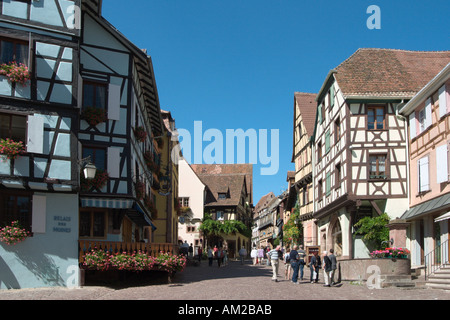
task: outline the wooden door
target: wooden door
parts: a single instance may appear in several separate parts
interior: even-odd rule
[[[125,242],[132,242],[132,224],[131,220],[127,217],[124,217],[123,221],[122,230],[122,241]]]

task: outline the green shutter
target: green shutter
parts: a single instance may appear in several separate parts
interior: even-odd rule
[[[326,175],[326,196],[328,196],[330,194],[331,190],[331,172],[328,172]]]
[[[330,107],[333,108],[335,101],[335,95],[334,86],[333,84],[330,88]]]
[[[328,153],[330,149],[330,133],[331,132],[327,131],[325,137],[325,153]]]

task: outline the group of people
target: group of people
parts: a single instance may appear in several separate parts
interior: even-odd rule
[[[269,265],[270,261],[269,263],[270,259],[267,256],[267,255],[270,251],[271,250],[270,247],[262,247],[258,249],[255,247],[254,247],[251,252],[250,257],[252,258],[253,264],[254,265],[261,264],[261,265],[265,263],[265,264]]]
[[[209,245],[207,252],[208,262],[209,260],[209,266],[213,266],[213,260],[217,260],[218,266],[218,267],[225,266],[228,264],[228,253],[226,248],[214,246],[212,249]]]
[[[280,261],[283,260],[285,265],[285,280],[291,279],[291,282],[295,284],[299,284],[298,279],[304,280],[304,269],[307,264],[307,254],[301,244],[300,246],[294,245],[292,249],[287,248],[286,253],[282,251],[280,246],[268,251],[266,256],[272,267],[272,280],[278,282],[278,273],[280,265]],[[326,250],[322,254],[322,260],[317,251],[314,253],[308,265],[310,269],[310,283],[318,283],[319,279],[320,270],[323,269],[324,282],[325,282],[324,286],[329,287],[336,284],[335,279],[335,272],[337,268],[337,261],[333,249],[329,249],[329,255]],[[254,257],[255,254],[252,250],[252,256],[254,259],[254,265],[258,263],[258,259],[264,258],[258,254]]]

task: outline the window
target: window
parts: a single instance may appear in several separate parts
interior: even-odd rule
[[[99,83],[86,81],[83,84],[83,108],[89,107],[93,107],[101,109],[106,109],[107,85],[103,83]]]
[[[186,228],[187,233],[191,233],[195,232],[195,226],[187,226],[187,230]]]
[[[304,206],[308,203],[308,199],[307,186],[305,186],[304,188],[303,186],[302,195],[302,205]]]
[[[323,196],[323,181],[321,180],[319,180],[318,187],[318,195],[319,201],[321,201]]]
[[[317,147],[318,151],[318,160],[321,160],[322,158],[322,144],[323,143],[319,142]]]
[[[426,118],[425,109],[423,109],[419,111],[418,117],[419,127],[420,133],[424,131],[425,131],[426,127]]]
[[[3,227],[7,225],[11,225],[11,222],[15,221],[19,221],[19,225],[29,231],[31,231],[31,221],[32,217],[31,204],[31,195],[24,193],[9,193],[3,190],[0,196],[0,227]]]
[[[1,39],[0,44],[0,64],[7,63],[14,61],[18,63],[18,64],[22,63],[28,66],[29,48],[28,43],[23,41],[8,39]]]
[[[225,193],[219,193],[218,196],[219,199],[226,199],[227,198],[227,194]]]
[[[369,106],[368,109],[368,129],[371,130],[378,130],[385,129],[385,122],[384,124],[385,116],[385,107],[383,106]]]
[[[338,118],[335,122],[335,143],[337,143],[340,139],[341,134],[340,127],[340,119]]]
[[[340,187],[341,181],[341,165],[339,164],[337,164],[335,168],[335,187],[338,188]]]
[[[372,179],[385,179],[386,177],[386,155],[370,155],[369,158],[369,178]]]
[[[106,149],[104,148],[87,147],[83,147],[83,152],[82,154],[83,158],[88,158],[86,157],[90,156],[91,162],[95,165],[97,169],[104,170],[106,170]]]
[[[26,142],[26,128],[27,124],[26,117],[17,115],[7,114],[0,114],[0,138],[3,139],[9,138],[15,141],[19,141]]]
[[[87,211],[85,210],[80,212],[79,236],[81,237],[102,238],[106,237],[107,216],[107,212],[104,210],[97,210]]]
[[[181,197],[180,196],[179,201],[180,206],[185,207],[189,207],[189,197]]]
[[[217,211],[216,214],[216,220],[224,220],[224,212],[222,211]]]

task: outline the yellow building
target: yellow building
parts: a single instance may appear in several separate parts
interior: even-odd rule
[[[158,146],[159,162],[155,164],[160,166],[154,175],[154,181],[152,185],[152,194],[156,200],[156,204],[157,214],[153,221],[156,229],[152,231],[151,238],[151,242],[156,243],[164,243],[177,244],[178,234],[177,227],[178,187],[178,165],[172,160],[171,153],[174,147],[178,142],[174,137],[173,132],[175,129],[175,122],[169,111],[161,110],[162,119],[164,124],[164,131],[162,135],[155,138],[156,145]]]

